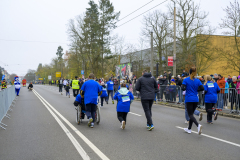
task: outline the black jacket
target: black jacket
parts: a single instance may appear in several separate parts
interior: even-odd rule
[[[178,78],[176,82],[177,87],[178,86],[181,86],[182,84],[182,80]]]
[[[28,89],[31,88],[33,88],[33,85],[31,84],[29,84]]]
[[[141,99],[146,100],[154,100],[155,96],[155,94],[158,90],[158,86],[154,78],[150,78],[152,77],[151,73],[144,73],[144,75],[138,79],[138,80],[135,86],[135,89],[140,92],[141,98]]]
[[[168,79],[170,83],[172,77],[172,73],[171,73],[168,75]]]
[[[169,81],[165,78],[166,79],[163,78],[158,80],[160,81],[157,83],[161,84],[159,85],[162,86],[160,85],[167,86],[168,82]]]

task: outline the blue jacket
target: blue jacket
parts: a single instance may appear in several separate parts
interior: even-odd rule
[[[176,85],[170,85],[169,87],[169,91],[173,93],[177,92],[176,91]]]
[[[229,88],[229,86],[228,82],[226,82],[225,87],[225,88]],[[225,93],[228,93],[228,89],[225,89]]]
[[[82,101],[83,97],[82,99],[80,94],[79,93],[76,97],[75,101],[79,102],[81,105]]]
[[[114,96],[114,100],[117,100],[118,101],[117,106],[117,112],[129,112],[130,110],[130,105],[132,100],[134,100],[134,98],[132,94],[127,88],[123,87],[119,90],[118,89],[118,93],[117,91]]]
[[[119,84],[118,90],[120,90],[121,86]],[[129,89],[128,85],[126,83],[126,88]]]
[[[204,84],[204,90],[206,91],[205,96],[205,103],[217,103],[217,92],[221,90],[220,89],[217,83],[215,82],[214,84],[212,81],[208,81],[206,84],[205,86]]]
[[[82,91],[84,91],[84,101],[85,105],[88,104],[97,104],[98,102],[98,93],[102,91],[101,88],[101,87],[98,82],[95,81],[91,79],[89,80],[84,83],[83,84],[81,88]]]
[[[114,84],[111,80],[107,82],[107,90],[113,90],[113,88]]]
[[[101,96],[99,97],[108,97],[107,91],[105,85],[103,86],[101,86],[102,92]]]

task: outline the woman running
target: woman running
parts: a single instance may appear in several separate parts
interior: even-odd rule
[[[214,111],[216,111],[216,109],[212,109],[217,102],[217,94],[220,93],[220,89],[217,83],[215,82],[214,81],[211,76],[207,75],[204,77],[205,81],[204,87],[205,93],[205,106],[207,114],[207,122],[208,124],[212,124],[212,115],[214,115],[214,120],[217,120],[217,117],[218,113]]]
[[[187,111],[190,119],[189,122],[189,126],[188,128],[184,128],[185,132],[189,133],[190,135],[191,131],[192,125],[194,122],[195,124],[198,128],[198,134],[200,135],[202,132],[202,125],[199,124],[193,115],[194,112],[197,107],[199,101],[198,94],[199,91],[203,91],[204,89],[204,88],[200,80],[193,77],[195,77],[197,72],[195,67],[192,67],[189,72],[190,73],[190,77],[184,79],[183,83],[182,84],[182,90],[185,91],[186,89],[185,102],[187,107]]]

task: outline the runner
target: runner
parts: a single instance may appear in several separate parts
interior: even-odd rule
[[[59,91],[61,94],[62,96],[62,92],[63,82],[62,78],[60,78],[59,83]]]
[[[70,86],[72,87],[73,91],[73,96],[76,97],[77,96],[79,92],[80,84],[79,80],[77,80],[78,76],[75,76],[75,80],[72,80],[72,82]]]
[[[113,95],[113,88],[114,84],[111,79],[110,77],[109,80],[107,83],[107,88],[108,100],[106,101],[109,101],[109,96],[111,93],[112,103],[113,104],[114,104]]]
[[[67,81],[65,88],[66,92],[66,96],[69,96],[70,99],[70,94],[69,89],[70,91],[69,83]]]
[[[198,91],[203,91],[204,89],[204,88],[200,80],[193,78],[195,77],[197,72],[195,67],[192,67],[190,70],[190,77],[189,77],[185,79],[184,80],[182,84],[182,90],[184,91],[186,90],[185,100],[189,117],[190,117],[189,123],[189,127],[188,128],[184,128],[185,132],[189,133],[190,134],[191,132],[191,128],[194,121],[195,124],[198,128],[198,134],[200,135],[202,131],[202,125],[199,124],[193,115],[194,112],[197,107],[199,101],[198,96]]]
[[[94,75],[92,72],[89,76],[89,80],[84,83],[81,89],[81,96],[84,96],[84,101],[86,108],[86,116],[87,116],[89,120],[88,125],[89,127],[93,128],[95,120],[96,106],[98,102],[98,95],[99,97],[102,93],[101,87],[98,82],[94,81],[95,76]]]
[[[101,97],[101,107],[103,107],[103,101],[105,100],[108,105],[107,96],[108,98],[108,96],[105,84],[103,83],[105,82],[101,82],[101,85],[102,93],[100,97]]]
[[[157,88],[158,88],[157,84],[154,78],[150,78],[152,77],[151,73],[148,73],[147,70],[143,70],[142,75],[138,80],[135,87],[137,91],[139,91],[141,95],[141,101],[145,114],[147,121],[147,129],[150,131],[154,129],[154,126],[152,120],[152,112],[151,110],[155,95],[155,92],[157,92]]]
[[[214,115],[214,120],[217,120],[218,113],[216,111],[215,113],[216,109],[213,109],[215,104],[217,103],[217,94],[220,93],[220,89],[217,83],[215,82],[214,81],[211,76],[207,75],[204,77],[205,81],[204,87],[205,93],[205,107],[207,114],[207,123],[209,124],[213,124],[212,121],[212,115]]]
[[[131,92],[126,88],[126,84],[122,83],[124,84],[121,84],[121,89],[116,92],[114,96],[114,100],[117,100],[117,110],[116,108],[117,112],[118,120],[120,121],[121,125],[121,129],[125,129],[126,121],[128,112],[130,111],[130,106],[131,102],[135,99],[134,98]]]

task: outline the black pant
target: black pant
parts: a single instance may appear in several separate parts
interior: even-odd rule
[[[190,120],[189,121],[189,125],[188,129],[190,130],[192,126],[193,123],[193,121],[198,128],[198,124],[199,125],[197,121],[193,115],[193,114],[197,107],[198,103],[199,102],[188,102],[186,103],[187,109],[187,110]]]
[[[107,101],[107,97],[101,97],[101,106],[103,106],[103,102],[104,100]]]
[[[152,125],[153,124],[152,119],[152,110],[151,112],[152,105],[154,100],[142,100],[141,98],[141,101],[145,114],[147,120],[147,124],[150,125]]]
[[[215,111],[215,109],[211,109],[214,107],[215,103],[205,103],[205,106],[207,114],[207,120],[208,122],[212,122],[212,116]]]
[[[59,85],[59,92],[62,92],[62,86],[64,85],[60,84]]]
[[[126,123],[127,114],[129,113],[125,112],[117,112],[117,115],[118,119],[120,122],[125,121],[125,125]]]
[[[96,108],[97,107],[96,104],[89,103],[88,105],[87,103],[85,107],[86,111],[86,115],[88,118],[92,118],[93,120],[93,122],[95,122],[95,118]]]
[[[224,106],[227,106],[228,104],[228,93],[224,93]]]
[[[163,100],[163,95],[164,93],[165,97],[166,100],[166,96],[164,92],[164,91],[166,87],[160,87],[160,99]]]
[[[73,89],[73,96],[76,97],[78,95],[79,91],[79,89]]]
[[[106,101],[109,101],[109,96],[111,93],[111,97],[113,101],[113,90],[107,90],[108,94],[108,100]]]

